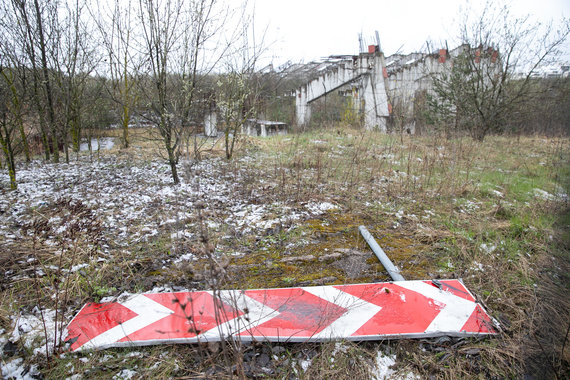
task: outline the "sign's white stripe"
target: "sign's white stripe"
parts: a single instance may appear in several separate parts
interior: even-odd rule
[[[117,342],[127,336],[155,322],[172,314],[172,310],[141,294],[132,297],[120,304],[135,312],[138,315],[108,330],[93,338],[77,349],[79,350],[93,348],[104,346]]]
[[[302,289],[329,302],[346,309],[343,315],[331,323],[312,337],[316,339],[325,338],[348,338],[354,333],[377,313],[383,308],[381,307],[349,294],[331,286],[323,286],[319,287],[307,287]],[[323,305],[323,321],[327,320],[327,315],[326,305]]]
[[[439,303],[442,308],[439,313],[434,319],[425,331],[426,333],[437,332],[460,332],[460,329],[464,326],[476,307],[476,303],[465,299],[455,295],[450,292],[442,290],[422,281],[407,281],[403,282],[397,282],[397,285],[407,289],[421,294]]]
[[[237,290],[225,290],[220,292],[220,297],[223,302],[235,309],[237,309],[245,314],[231,319],[199,335],[197,339],[205,341],[217,341],[224,337],[235,335],[259,325],[279,315],[279,312],[264,304],[252,298],[245,295],[244,292]],[[224,316],[220,315],[220,319],[225,319],[230,316]]]

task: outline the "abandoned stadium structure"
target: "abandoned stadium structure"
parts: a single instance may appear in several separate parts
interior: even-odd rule
[[[322,98],[338,91],[353,98],[347,104],[352,107],[352,111],[359,116],[360,123],[368,129],[377,129],[386,132],[396,110],[402,128],[409,133],[416,133],[416,114],[419,103],[425,103],[426,94],[431,88],[433,75],[449,69],[454,58],[470,47],[463,45],[452,50],[440,49],[432,53],[413,53],[406,55],[396,54],[385,58],[378,45],[370,45],[367,52],[363,52],[358,55],[332,56],[321,62],[314,62],[307,64],[305,70],[309,72],[310,80],[296,90],[295,95],[296,119],[298,125],[306,125],[310,121],[312,104]],[[496,60],[499,51],[493,50],[492,59]]]
[[[378,45],[368,45],[368,51],[355,55],[337,55],[304,64],[292,64],[277,73],[273,70],[273,65],[268,66],[270,71],[282,77],[289,77],[303,85],[287,92],[283,97],[292,101],[294,96],[295,116],[293,122],[300,126],[308,125],[313,117],[314,122],[319,123],[325,114],[325,120],[343,121],[369,129],[376,129],[382,132],[421,133],[426,126],[426,113],[429,95],[435,96],[433,83],[435,76],[451,71],[455,59],[467,52],[475,67],[491,65],[498,75],[501,70],[499,52],[492,47],[470,47],[467,43],[451,50],[444,48],[434,50],[430,53],[396,54],[386,57]],[[261,112],[255,118],[247,119],[241,127],[241,134],[264,137],[270,135],[287,133],[288,124],[281,121],[265,120],[265,113]],[[205,136],[212,137],[218,136],[219,111],[214,107],[204,115],[203,123]]]

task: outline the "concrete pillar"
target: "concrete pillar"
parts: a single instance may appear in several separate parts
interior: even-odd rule
[[[307,89],[308,84],[299,88],[296,92],[296,109],[297,125],[306,125],[310,120],[311,113],[310,106],[308,103],[307,94],[308,90]]]
[[[217,116],[215,112],[210,112],[208,113],[207,113],[204,119],[204,132],[207,137],[213,137],[217,136]]]
[[[362,95],[364,102],[364,124],[366,129],[378,129],[383,132],[386,132],[387,126],[387,119],[389,115],[388,108],[388,102],[387,91],[385,85],[385,79],[383,74],[383,70],[385,66],[383,54],[378,52],[373,58],[369,58],[367,75],[364,77]]]

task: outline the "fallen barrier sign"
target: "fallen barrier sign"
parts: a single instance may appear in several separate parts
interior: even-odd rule
[[[272,289],[207,291],[137,294],[121,302],[103,303],[92,303],[85,305],[70,323],[66,340],[72,351],[113,347],[179,343],[210,342],[228,338],[246,341],[301,342],[340,339],[356,341],[396,338],[419,338],[441,336],[476,336],[496,333],[492,320],[459,279],[434,281],[402,281],[383,283]]]

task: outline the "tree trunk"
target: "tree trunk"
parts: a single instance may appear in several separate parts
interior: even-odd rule
[[[169,150],[168,148],[168,158],[172,176],[174,184],[179,184],[180,180],[177,171],[176,159],[175,156],[174,151],[171,147]]]
[[[130,90],[129,86],[131,85],[129,81],[127,67],[127,50],[125,50],[124,65],[124,78],[123,76],[124,84],[124,89],[123,112],[123,116],[122,120],[123,126],[123,146],[125,149],[129,147],[129,131],[128,131],[130,119],[130,111],[129,96]]]
[[[129,112],[129,108],[128,104],[124,103],[123,106],[122,128],[123,130],[123,148],[126,148],[125,149],[129,147],[129,123],[130,119]]]
[[[15,163],[13,150],[10,139],[10,132],[7,127],[6,123],[6,114],[3,115],[2,128],[5,136],[2,136],[2,133],[0,131],[0,144],[6,158],[7,167],[10,180],[10,187],[13,191],[17,188]]]
[[[34,5],[36,13],[38,31],[40,42],[41,59],[44,84],[46,91],[47,102],[49,122],[50,124],[51,140],[54,162],[59,162],[59,156],[58,137],[55,120],[55,115],[53,103],[51,84],[49,76],[49,72],[47,62],[46,48],[42,21],[42,17],[38,0],[34,0]]]

